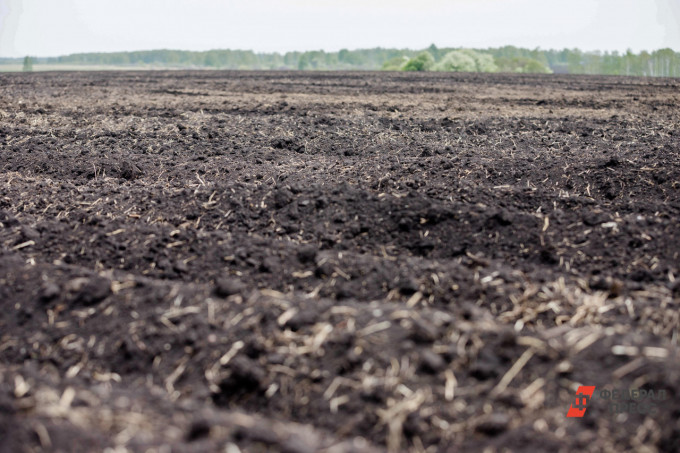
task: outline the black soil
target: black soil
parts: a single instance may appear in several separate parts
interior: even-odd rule
[[[680,447],[680,311],[680,84],[679,80],[562,76],[407,74],[399,73],[110,72],[0,75],[0,451],[99,451],[107,447],[141,451],[276,451],[287,452],[414,451],[677,451]],[[605,389],[642,389],[666,392],[653,414],[611,414],[605,401],[592,399],[583,418],[565,418],[579,384]]]

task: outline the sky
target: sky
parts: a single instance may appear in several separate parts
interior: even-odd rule
[[[680,52],[680,0],[330,0],[0,0],[0,57],[56,56],[82,52],[104,52],[159,49],[202,50],[219,49],[239,49],[282,53],[295,50],[336,50],[380,47],[422,49],[433,43],[439,47],[466,47],[481,48],[514,45],[519,47],[548,49],[579,48],[583,50],[622,51],[654,50],[668,47]]]

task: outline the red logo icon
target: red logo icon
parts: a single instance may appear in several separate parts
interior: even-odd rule
[[[586,407],[592,396],[596,387],[594,386],[579,386],[576,392],[575,401],[571,404],[566,417],[582,418],[586,411]]]

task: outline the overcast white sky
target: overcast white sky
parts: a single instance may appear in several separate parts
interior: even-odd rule
[[[337,50],[375,47],[422,48],[434,43],[439,47],[484,47],[510,45],[532,48],[580,48],[584,50],[652,50],[668,47],[680,52],[680,0],[341,0],[31,0],[0,0],[0,57],[53,56],[79,52],[88,52],[160,49],[205,50],[223,48],[284,52],[294,50]]]

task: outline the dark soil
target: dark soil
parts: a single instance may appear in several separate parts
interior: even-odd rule
[[[0,451],[100,451],[107,447],[136,451],[181,452],[225,451],[338,452],[383,451],[677,451],[680,447],[680,258],[680,80],[601,77],[375,73],[111,72],[0,75]],[[565,418],[579,384],[605,389],[664,390],[667,397],[653,414],[610,414],[605,400],[591,400],[584,418]]]

